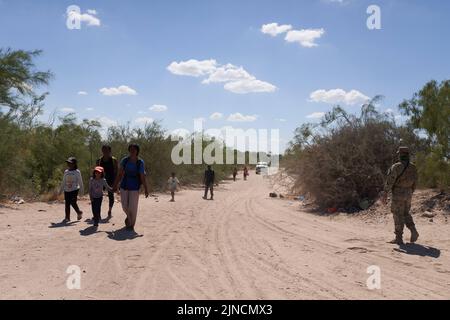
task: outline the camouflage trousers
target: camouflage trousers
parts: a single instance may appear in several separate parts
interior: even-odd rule
[[[394,196],[392,200],[391,207],[391,211],[393,215],[395,227],[395,234],[400,236],[403,235],[404,226],[411,230],[415,229],[415,225],[412,217],[410,213],[411,203],[411,197],[396,197]]]

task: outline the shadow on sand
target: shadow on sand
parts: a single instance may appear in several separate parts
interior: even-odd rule
[[[439,249],[418,244],[414,243],[407,243],[409,244],[400,245],[398,249],[393,249],[396,251],[410,255],[414,255],[421,256],[425,257],[426,256],[434,258],[439,258],[441,253]]]
[[[100,220],[99,223],[104,224],[106,224],[110,222],[111,218],[104,218]],[[91,218],[87,218],[89,219],[86,219],[83,221],[89,225],[93,225],[94,224],[94,220]]]
[[[55,228],[70,227],[74,226],[79,222],[77,221],[70,221],[72,222],[67,222],[51,223],[52,224],[48,227],[51,228]]]
[[[107,232],[108,236],[109,239],[119,241],[131,240],[142,237],[144,236],[133,231],[127,230],[124,226],[124,228],[117,230],[109,232]]]
[[[94,226],[90,226],[85,229],[79,231],[80,235],[83,236],[89,236],[94,234],[97,233],[98,229],[98,227]]]

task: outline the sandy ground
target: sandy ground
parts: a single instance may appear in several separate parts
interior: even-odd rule
[[[27,203],[14,208],[0,207],[0,299],[7,299],[445,299],[450,299],[450,228],[446,222],[417,217],[417,224],[421,237],[418,244],[401,247],[385,243],[393,237],[393,224],[391,218],[371,219],[341,215],[322,217],[300,211],[298,202],[269,198],[270,184],[266,178],[252,174],[249,181],[225,182],[218,188],[215,201],[203,201],[201,190],[188,190],[177,193],[176,203],[170,203],[168,195],[141,200],[136,236],[122,230],[124,217],[117,203],[112,221],[103,223],[96,232],[88,222],[83,220],[64,227],[57,223],[63,219],[63,204]],[[69,290],[66,285],[67,269],[71,265],[78,265],[81,270],[81,290]],[[379,266],[381,271],[381,290],[368,290],[366,283],[368,277],[367,268],[373,265]],[[85,218],[90,218],[89,202],[81,201],[81,207],[85,212]]]

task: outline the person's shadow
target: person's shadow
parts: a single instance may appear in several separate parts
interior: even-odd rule
[[[131,240],[142,237],[144,236],[133,231],[127,230],[124,226],[123,228],[113,231],[105,232],[108,234],[108,238],[112,240],[119,241]]]
[[[72,222],[67,222],[51,223],[52,224],[48,227],[51,228],[55,228],[70,227],[75,225],[79,222],[77,221],[70,221]]]
[[[83,236],[89,236],[94,234],[97,233],[98,229],[98,227],[91,225],[93,226],[90,226],[85,229],[79,231],[80,235]]]
[[[409,243],[401,245],[400,245],[398,249],[393,249],[396,251],[410,255],[414,255],[421,256],[425,257],[426,256],[434,258],[439,258],[441,253],[442,252],[438,249],[433,247],[425,246],[419,244],[413,243]]]

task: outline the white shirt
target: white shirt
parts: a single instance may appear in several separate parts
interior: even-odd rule
[[[179,180],[175,177],[176,178],[170,177],[168,180],[168,184],[170,189],[172,190],[176,190],[178,183],[179,185]]]
[[[61,186],[61,191],[67,192],[71,192],[76,190],[80,190],[80,193],[83,194],[84,192],[84,188],[81,173],[78,169],[76,170],[69,170],[67,169],[64,173],[64,174]]]

